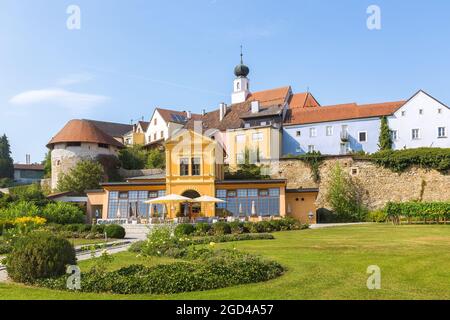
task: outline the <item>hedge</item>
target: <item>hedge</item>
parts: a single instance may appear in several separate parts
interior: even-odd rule
[[[422,202],[405,202],[401,203],[393,202],[388,202],[385,208],[386,215],[392,220],[397,221],[402,217],[407,218],[421,218],[425,220],[430,219],[450,219],[450,202],[430,202],[426,203]]]
[[[224,251],[211,252],[207,259],[190,262],[179,262],[148,267],[141,265],[133,265],[110,272],[99,272],[92,270],[81,275],[81,292],[108,292],[118,294],[165,294],[216,289],[236,285],[266,281],[279,276],[284,272],[283,266],[275,262],[262,260],[261,258],[248,254],[239,253],[232,250],[222,250]],[[56,279],[46,279],[38,282],[41,286],[61,290],[66,290],[66,283],[67,275]]]
[[[418,166],[424,168],[437,170],[441,172],[447,172],[450,168],[450,148],[416,148],[417,149],[394,150],[388,150],[380,151],[369,156],[369,159],[382,166],[390,169],[396,172],[401,172],[406,170],[412,166]]]

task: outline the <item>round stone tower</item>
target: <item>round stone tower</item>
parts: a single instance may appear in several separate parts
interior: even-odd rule
[[[80,160],[94,160],[101,156],[117,156],[119,149],[124,148],[123,144],[101,130],[94,124],[88,120],[80,120],[76,119],[68,122],[51,140],[47,145],[51,152],[52,175],[51,180],[51,187],[54,191],[57,187],[59,178],[62,173],[67,174]]]

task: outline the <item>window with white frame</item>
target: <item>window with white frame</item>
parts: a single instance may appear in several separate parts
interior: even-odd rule
[[[296,147],[296,153],[300,153],[301,151],[301,147]]]
[[[246,137],[245,135],[237,135],[236,138],[236,143],[245,143]]]
[[[326,136],[332,136],[333,134],[333,127],[331,126],[327,126],[326,129]]]
[[[358,138],[359,142],[367,142],[367,133],[366,131],[362,131],[358,133]]]
[[[261,132],[257,132],[259,133],[253,133],[252,137],[253,141],[263,141],[263,133]]]
[[[391,130],[391,132],[390,130],[391,138],[394,142],[395,141],[398,139],[398,131],[396,130]]]
[[[405,116],[406,115],[406,111],[402,111],[401,114],[401,116]]]
[[[442,109],[440,108],[438,108],[438,114],[441,114],[442,113]]]
[[[439,127],[438,130],[438,138],[446,138],[447,136],[446,127]]]
[[[317,136],[317,132],[316,128],[310,128],[310,137],[315,137]]]
[[[412,129],[412,140],[419,140],[420,138],[420,130],[418,129]]]
[[[419,109],[419,114],[422,115],[423,115],[423,109]]]
[[[308,152],[310,153],[315,152],[315,146],[313,145],[308,145]]]
[[[299,137],[301,136],[301,131],[296,131],[296,136]]]

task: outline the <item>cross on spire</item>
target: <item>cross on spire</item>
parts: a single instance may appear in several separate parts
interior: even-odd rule
[[[243,47],[244,46],[240,45],[240,50],[241,64],[243,64]]]

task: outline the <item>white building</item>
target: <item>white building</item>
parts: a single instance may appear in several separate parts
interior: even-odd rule
[[[187,122],[188,120],[197,118],[202,117],[197,114],[193,114],[189,111],[177,111],[166,109],[159,108],[155,108],[149,124],[145,133],[145,142],[147,146],[162,143],[183,127]]]
[[[444,104],[425,92],[420,90],[392,115],[388,117],[389,126],[392,132],[393,144],[394,149],[416,148],[423,147],[431,147],[450,148],[449,130],[450,128],[450,108]]]

